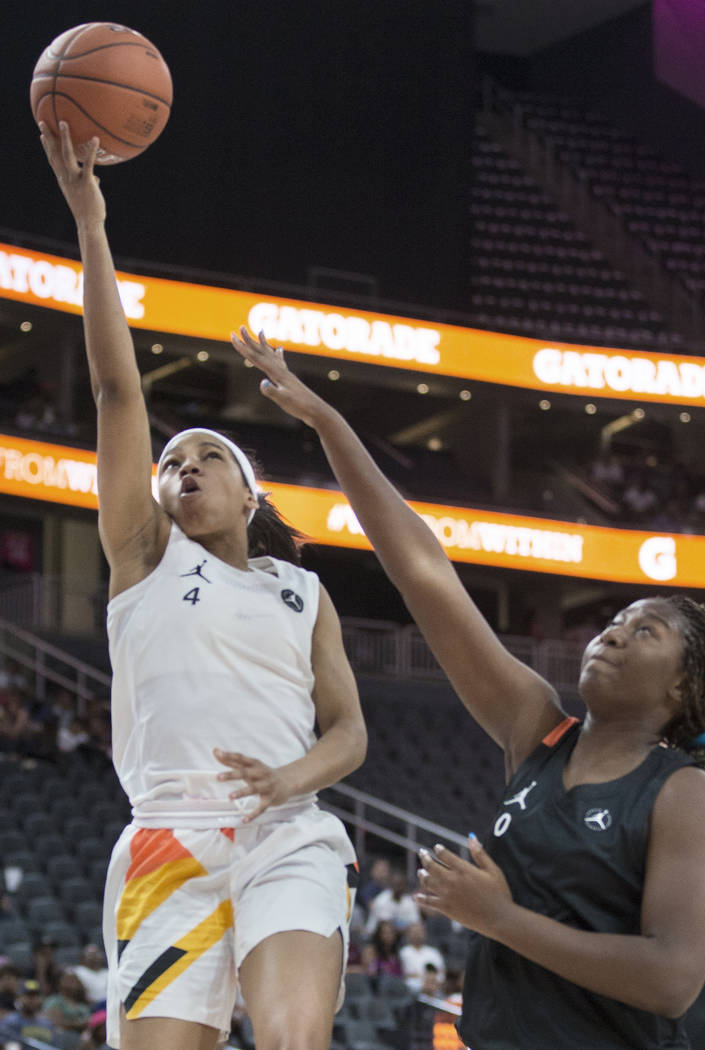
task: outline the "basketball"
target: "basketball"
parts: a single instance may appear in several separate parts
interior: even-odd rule
[[[78,159],[84,155],[89,141],[96,135],[100,143],[96,159],[97,164],[115,164],[132,158],[141,153],[159,137],[169,118],[173,91],[169,68],[157,48],[140,33],[119,24],[97,22],[78,25],[62,33],[43,51],[34,69],[30,91],[31,108],[36,122],[43,121],[54,135],[59,136],[59,121],[67,121]]]

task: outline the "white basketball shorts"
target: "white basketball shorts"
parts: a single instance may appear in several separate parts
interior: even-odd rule
[[[109,968],[107,1034],[108,1045],[119,1049],[119,1019],[122,1004],[128,1020],[141,1017],[167,1017],[197,1022],[229,1032],[237,988],[237,972],[246,955],[265,938],[282,931],[305,930],[327,937],[341,929],[343,965],[348,952],[348,926],[354,901],[355,855],[342,823],[332,815],[312,807],[286,820],[224,829],[148,829],[129,824],[115,845],[108,871],[104,907],[104,939]],[[343,976],[341,972],[341,993],[337,1007],[342,1006]]]

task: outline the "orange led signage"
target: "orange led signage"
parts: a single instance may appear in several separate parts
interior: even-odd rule
[[[482,510],[412,502],[412,506],[428,524],[452,560],[513,569],[638,584],[658,584],[705,589],[705,536],[662,534],[585,525]],[[93,452],[0,435],[0,493],[96,509],[98,504],[96,458]],[[369,549],[368,542],[346,498],[338,491],[272,483],[268,487],[279,510],[315,543],[348,548]]]
[[[544,343],[540,340],[418,320],[189,283],[120,273],[117,282],[127,319],[133,327],[227,342],[230,331],[244,323],[289,350],[344,360],[352,360],[503,385],[587,396],[705,406],[705,358]],[[0,244],[0,296],[75,314],[82,313],[83,277],[80,263]]]

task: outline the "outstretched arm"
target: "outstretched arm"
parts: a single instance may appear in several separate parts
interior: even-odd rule
[[[83,165],[77,160],[67,124],[62,121],[58,142],[44,124],[40,124],[42,145],[76,223],[84,276],[84,333],[92,389],[98,416],[98,483],[100,499],[99,524],[103,546],[111,568],[111,590],[115,594],[143,576],[158,558],[157,550],[168,526],[165,515],[151,497],[152,455],[148,420],[133,344],[120,299],[105,225],[106,207],[94,169],[98,140],[93,139]]]
[[[239,336],[232,334],[233,346],[242,356],[264,372],[261,393],[316,430],[332,468],[386,572],[401,593],[410,612],[468,710],[504,750],[509,776],[563,716],[554,689],[532,670],[513,657],[500,642],[467,593],[440,544],[420,517],[411,509],[385,477],[342,416],[289,371],[281,351],[272,349],[261,334],[258,342],[243,327]]]

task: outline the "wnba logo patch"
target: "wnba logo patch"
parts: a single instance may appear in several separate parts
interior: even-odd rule
[[[299,612],[303,611],[304,605],[303,599],[291,589],[285,589],[281,591],[281,597],[285,604],[294,611]]]

